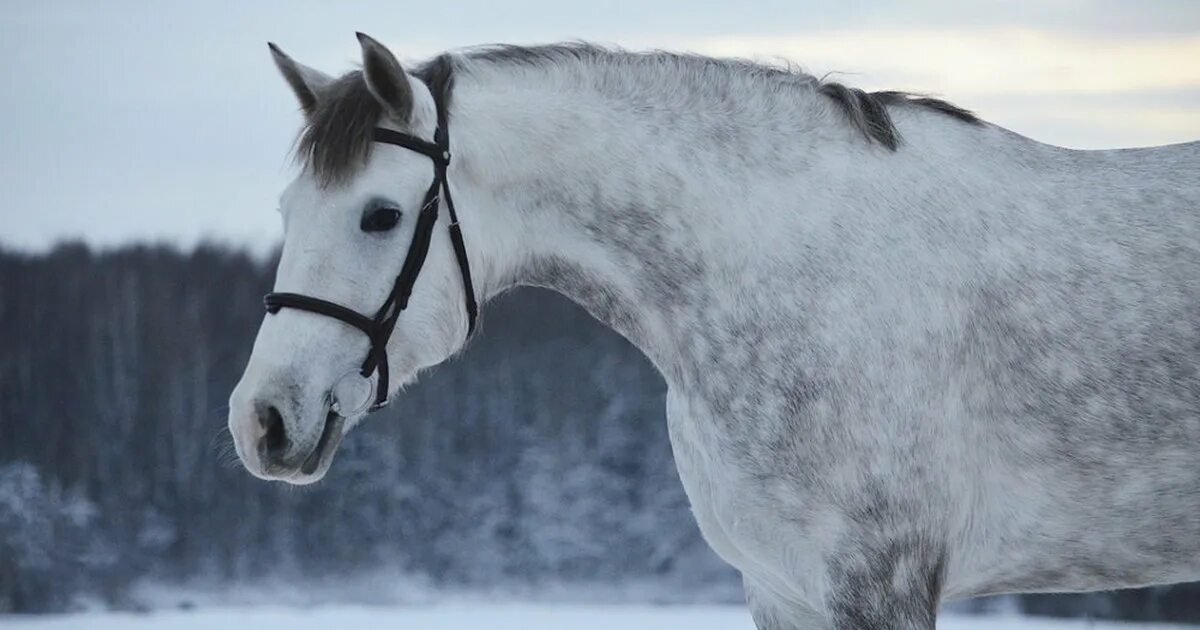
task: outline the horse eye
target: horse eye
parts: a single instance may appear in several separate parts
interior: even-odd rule
[[[387,207],[380,207],[369,211],[363,215],[360,225],[360,228],[365,232],[380,232],[389,230],[395,227],[399,222],[402,215],[401,211],[395,208]]]

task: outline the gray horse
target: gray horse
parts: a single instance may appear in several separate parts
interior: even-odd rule
[[[1111,151],[1076,151],[1045,145],[990,124],[946,102],[895,92],[868,93],[799,73],[743,62],[664,53],[635,54],[583,45],[493,47],[442,55],[408,74],[384,46],[362,35],[363,70],[335,78],[298,64],[272,46],[276,62],[301,103],[306,122],[298,148],[305,168],[280,199],[286,236],[275,289],[366,314],[363,324],[292,301],[264,320],[244,376],[232,395],[229,422],[243,464],[255,475],[306,484],[323,476],[341,439],[379,387],[383,399],[462,348],[479,303],[517,284],[549,287],[575,300],[642,350],[668,382],[667,415],[678,469],[703,534],[716,552],[742,572],[752,615],[760,628],[933,629],[939,601],[989,593],[1086,590],[1168,583],[1200,577],[1200,143]],[[394,304],[402,267],[423,239],[429,251],[407,282],[412,303]],[[445,205],[451,189],[459,223],[442,211],[435,232],[417,225],[423,209]],[[395,146],[394,137],[424,139],[425,145]],[[454,229],[466,245],[456,256]]]

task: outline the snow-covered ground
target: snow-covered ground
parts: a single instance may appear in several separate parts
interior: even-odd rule
[[[330,606],[307,608],[286,608],[264,607],[206,609],[191,611],[167,611],[144,614],[130,613],[92,613],[73,615],[26,617],[0,616],[0,629],[59,630],[236,630],[242,628],[257,630],[327,630],[331,628],[407,628],[437,630],[530,630],[568,628],[576,630],[646,630],[668,628],[683,628],[689,630],[754,630],[746,608],[731,606],[626,606],[455,604],[404,607]],[[1185,627],[1157,624],[1130,624],[1051,620],[1038,618],[944,616],[937,626],[941,630],[1161,630]]]

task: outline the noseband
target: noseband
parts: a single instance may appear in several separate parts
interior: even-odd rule
[[[368,337],[371,347],[360,369],[361,377],[368,378],[378,370],[379,377],[371,412],[386,405],[388,396],[388,365],[386,347],[401,313],[407,307],[414,285],[426,259],[439,213],[440,200],[444,198],[450,221],[448,229],[461,274],[468,320],[468,338],[474,329],[478,311],[465,246],[447,179],[447,171],[450,159],[447,118],[444,104],[437,98],[437,126],[432,143],[412,135],[383,128],[375,128],[373,141],[400,146],[429,157],[434,165],[434,179],[425,195],[405,261],[389,295],[373,317],[365,316],[354,310],[330,301],[301,294],[271,292],[263,300],[269,314],[275,314],[282,308],[294,308],[335,318],[360,330]]]

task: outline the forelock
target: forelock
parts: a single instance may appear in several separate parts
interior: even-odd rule
[[[368,88],[361,71],[354,71],[344,75],[323,89],[317,96],[317,107],[307,119],[297,144],[296,156],[305,168],[310,169],[323,187],[346,182],[365,165],[370,156],[374,143],[374,131],[384,116],[384,109]],[[452,55],[440,55],[413,71],[413,75],[427,85],[440,107],[448,109],[454,80],[455,63]],[[410,124],[413,113],[411,102],[409,110],[394,113],[401,125]]]
[[[317,107],[307,119],[297,144],[296,157],[318,180],[323,187],[344,182],[365,164],[371,153],[373,130],[380,122],[383,115],[383,108],[369,90],[360,71],[354,71],[344,75],[323,89],[317,96]]]

